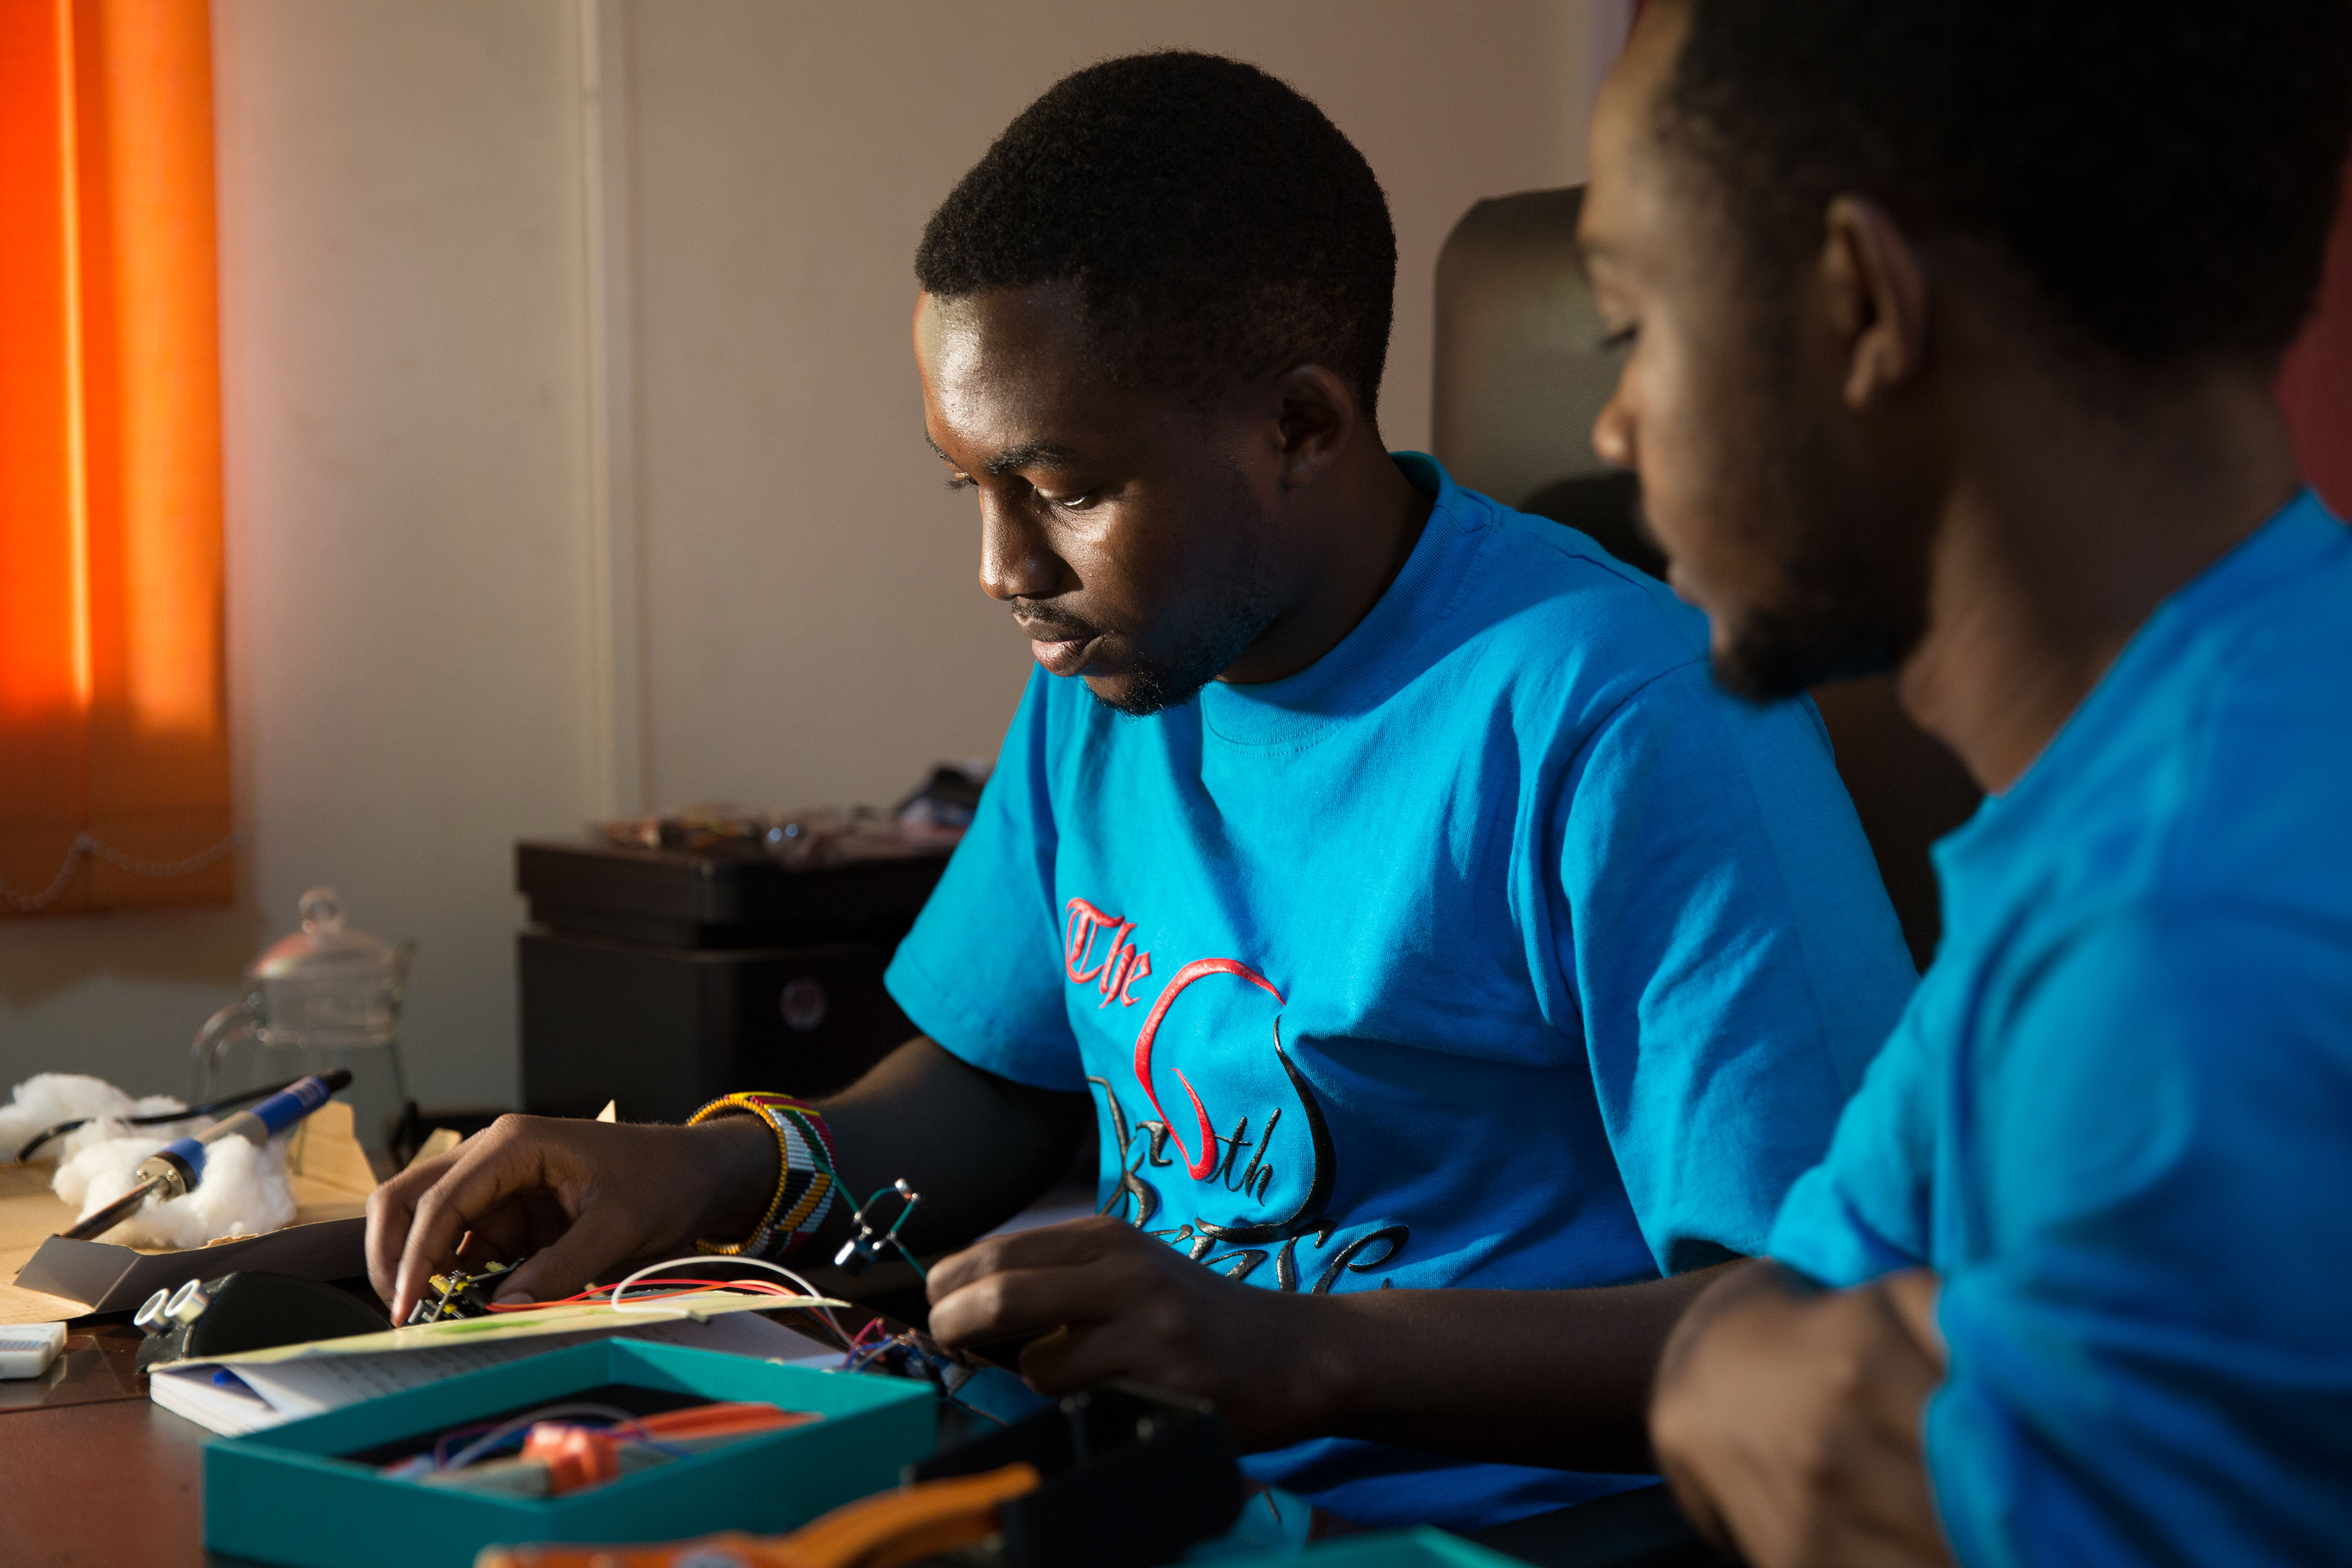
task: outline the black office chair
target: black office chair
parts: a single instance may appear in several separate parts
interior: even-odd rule
[[[1453,228],[1438,261],[1433,446],[1459,482],[1510,505],[1577,527],[1629,563],[1662,575],[1664,559],[1634,521],[1638,489],[1632,476],[1608,470],[1591,448],[1590,433],[1617,379],[1619,355],[1599,347],[1603,332],[1573,244],[1582,187],[1524,193],[1479,203]],[[1953,754],[1910,722],[1895,700],[1889,679],[1881,678],[1822,686],[1811,693],[1832,736],[1837,760],[1916,961],[1924,970],[1940,933],[1939,909],[1927,846],[1972,813],[1980,795]]]

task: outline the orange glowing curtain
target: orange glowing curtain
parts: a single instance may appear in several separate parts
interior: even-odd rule
[[[207,0],[0,0],[0,920],[26,912],[225,902],[233,892],[222,627],[222,534],[211,73]]]

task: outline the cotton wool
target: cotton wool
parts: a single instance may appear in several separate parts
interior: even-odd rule
[[[53,1073],[37,1075],[16,1086],[11,1102],[0,1108],[0,1163],[10,1163],[26,1141],[58,1122],[89,1118],[89,1124],[44,1147],[39,1157],[59,1161],[51,1187],[83,1217],[131,1190],[139,1163],[171,1142],[212,1125],[213,1118],[196,1117],[148,1128],[129,1128],[124,1119],[185,1110],[184,1102],[169,1096],[131,1097],[95,1076]],[[99,1238],[126,1246],[193,1247],[218,1238],[278,1230],[293,1220],[296,1207],[288,1178],[282,1141],[258,1149],[239,1137],[209,1146],[204,1177],[194,1192],[165,1203],[151,1203]]]
[[[219,1238],[271,1232],[291,1223],[296,1212],[280,1139],[258,1148],[241,1138],[231,1137],[208,1146],[203,1178],[194,1192],[168,1202],[150,1203],[97,1239],[124,1246],[195,1247]],[[132,1189],[137,1166],[171,1140],[129,1132],[89,1144],[61,1162],[53,1183],[55,1193],[85,1217]]]
[[[113,1136],[121,1135],[121,1119],[184,1110],[184,1102],[169,1096],[131,1097],[99,1078],[84,1075],[45,1072],[16,1085],[10,1103],[0,1106],[0,1163],[14,1163],[18,1151],[31,1139],[50,1127],[68,1121],[96,1118],[116,1119]],[[40,1152],[64,1158],[75,1148],[99,1140],[85,1127],[61,1152],[57,1144],[47,1147]]]

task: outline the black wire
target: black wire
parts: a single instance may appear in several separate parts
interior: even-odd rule
[[[216,1112],[256,1100],[289,1088],[300,1079],[291,1079],[240,1092],[201,1105],[176,1111],[119,1119],[125,1126],[139,1127],[167,1124]],[[36,1136],[17,1152],[16,1160],[19,1163],[28,1163],[37,1150],[48,1142],[69,1133],[100,1118],[87,1118],[58,1123]]]

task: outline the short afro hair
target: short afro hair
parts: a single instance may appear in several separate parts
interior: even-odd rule
[[[1120,384],[1174,390],[1205,400],[1297,363],[1320,363],[1351,386],[1368,419],[1373,415],[1391,330],[1397,250],[1385,196],[1363,155],[1311,100],[1256,67],[1209,54],[1171,51],[1116,58],[1066,76],[1016,118],[929,219],[915,267],[922,289],[943,299],[1061,280],[1076,284],[1087,337]]]
[[[1755,261],[1787,264],[1819,252],[1826,204],[1842,192],[1874,198],[1914,230],[1964,233],[1993,239],[2056,315],[2090,343],[2138,366],[2204,361],[2276,361],[2315,299],[2352,121],[2352,3],[2333,0],[1691,0],[1687,37],[1658,106],[1661,134],[1708,169]]]

